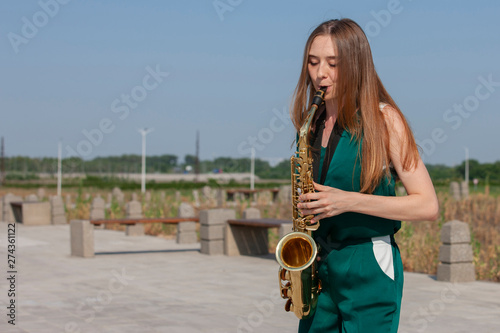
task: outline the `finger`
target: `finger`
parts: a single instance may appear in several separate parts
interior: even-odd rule
[[[320,221],[319,220],[339,215],[339,212],[334,210],[332,211],[327,211],[326,209],[324,210],[319,211],[315,214],[319,214],[313,219]]]
[[[314,200],[316,201],[302,202],[300,203],[296,206],[300,209],[312,209],[316,208],[321,207],[323,206],[323,202],[320,200]]]
[[[314,186],[315,189],[320,191],[324,191],[329,189],[330,187],[316,183],[317,182],[313,182]]]
[[[300,212],[302,216],[315,215],[319,214],[321,212],[317,209],[311,209],[307,210],[300,210]]]
[[[302,194],[299,198],[300,201],[317,200],[322,197],[320,193],[308,193],[306,194]]]
[[[327,217],[327,214],[326,213],[322,213],[320,214],[316,216],[315,216],[313,220],[315,221],[319,221]]]
[[[316,183],[314,183],[314,187],[317,192],[315,193],[319,193],[327,191],[330,191],[339,190],[333,187],[323,185]]]

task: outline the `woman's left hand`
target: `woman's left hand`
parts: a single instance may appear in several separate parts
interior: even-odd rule
[[[314,187],[317,192],[299,195],[299,199],[301,201],[297,206],[300,210],[303,216],[312,214],[316,216],[311,221],[313,223],[325,218],[338,215],[345,212],[350,211],[350,209],[354,203],[352,199],[354,192],[350,192],[339,190],[339,189],[314,183]],[[309,200],[311,202],[302,202]]]

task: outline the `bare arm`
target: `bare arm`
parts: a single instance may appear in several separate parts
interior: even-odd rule
[[[383,111],[388,129],[390,140],[390,158],[407,192],[408,196],[398,197],[390,197],[344,191],[331,187],[315,184],[316,193],[302,195],[299,200],[313,200],[312,202],[300,203],[298,207],[306,214],[319,214],[313,221],[347,212],[356,212],[396,220],[416,221],[437,219],[439,211],[438,203],[434,188],[426,168],[420,158],[415,168],[408,170],[403,170],[402,166],[400,146],[404,137],[403,133],[404,129],[401,119],[390,106],[386,106]]]

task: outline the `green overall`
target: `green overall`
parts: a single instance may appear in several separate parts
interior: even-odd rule
[[[320,247],[320,259],[318,273],[322,288],[314,316],[308,319],[300,321],[299,332],[350,332],[372,333],[383,332],[397,332],[398,327],[403,284],[403,269],[398,247],[394,241],[393,234],[399,230],[401,222],[363,214],[349,212],[321,220],[319,229],[314,233],[314,237]],[[325,176],[323,184],[346,191],[360,192],[360,156],[362,141],[358,144],[345,129],[339,137]],[[384,179],[374,191],[372,195],[394,196],[394,177]],[[322,154],[324,159],[325,150],[323,147]],[[324,163],[319,163],[320,170]]]

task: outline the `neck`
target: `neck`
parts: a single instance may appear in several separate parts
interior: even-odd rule
[[[326,124],[330,124],[333,125],[336,121],[338,114],[338,110],[337,99],[329,99],[325,101],[326,115]]]

